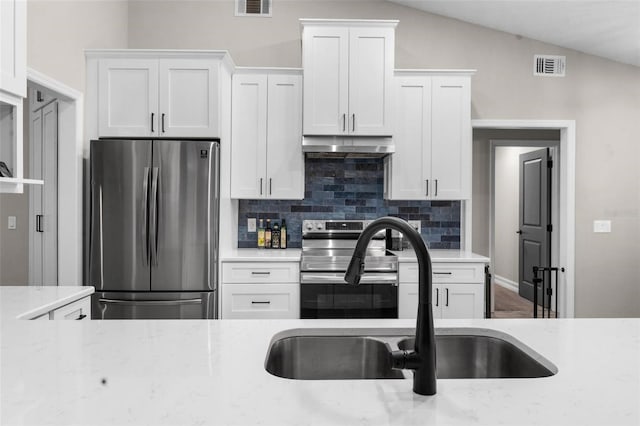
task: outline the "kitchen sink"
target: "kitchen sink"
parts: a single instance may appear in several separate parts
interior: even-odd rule
[[[390,352],[394,350],[413,350],[415,329],[295,329],[281,332],[273,337],[265,363],[265,369],[273,375],[289,379],[312,380],[395,379],[411,378],[411,371],[392,370]],[[436,367],[438,379],[524,378],[535,378],[553,376],[558,370],[552,363],[510,335],[495,330],[472,328],[436,328],[436,346],[437,356]]]

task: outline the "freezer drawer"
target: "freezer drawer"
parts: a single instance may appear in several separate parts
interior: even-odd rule
[[[217,292],[211,292],[186,292],[177,293],[173,292],[153,293],[100,292],[92,294],[92,319],[217,319]]]

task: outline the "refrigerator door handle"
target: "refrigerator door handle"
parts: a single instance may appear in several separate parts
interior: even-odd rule
[[[197,298],[193,299],[175,300],[124,300],[118,299],[100,298],[98,302],[108,304],[133,305],[153,305],[160,306],[173,305],[196,304],[201,304],[203,299]]]
[[[150,260],[153,266],[158,266],[157,251],[157,243],[158,235],[157,237],[158,223],[158,185],[159,167],[153,167],[152,172],[151,195],[150,209],[149,218],[150,222],[149,227],[149,232],[151,253]]]
[[[143,218],[142,225],[142,241],[143,263],[145,266],[149,266],[149,246],[148,229],[149,225],[148,208],[148,201],[149,195],[148,191],[149,177],[149,167],[144,167],[143,189],[142,187],[143,195],[142,214]]]

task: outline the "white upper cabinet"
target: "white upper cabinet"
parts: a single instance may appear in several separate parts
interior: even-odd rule
[[[26,97],[26,33],[27,27],[26,4],[26,0],[0,0],[0,90],[21,97]]]
[[[472,156],[470,110],[470,77],[474,71],[457,71],[447,75],[441,71],[433,76],[433,72],[399,71],[396,75],[394,88],[395,96],[395,128],[394,133],[395,153],[385,158],[385,198],[397,200],[462,200],[471,198],[471,172]]]
[[[304,199],[304,160],[301,143],[302,109],[302,79],[300,70],[256,69],[239,70],[233,75],[232,94],[232,151],[231,198],[252,199],[270,198],[275,199]]]
[[[302,19],[301,23],[303,27],[302,35],[304,79],[304,135],[313,135],[390,136],[393,130],[391,121],[392,101],[391,102],[394,58],[394,40],[396,21],[372,21],[318,20]]]
[[[220,55],[213,51],[209,56],[205,53],[193,56],[190,52],[173,52],[164,57],[162,52],[136,52],[109,53],[106,57],[98,57],[98,134],[102,137],[152,137],[219,137],[219,79]]]

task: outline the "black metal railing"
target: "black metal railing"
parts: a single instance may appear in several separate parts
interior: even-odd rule
[[[558,271],[564,272],[564,268],[552,267],[543,267],[533,266],[533,284],[534,288],[533,295],[534,299],[533,304],[533,317],[538,319],[538,287],[541,282],[542,284],[542,318],[545,318],[545,309],[547,309],[547,313],[546,318],[551,318],[551,303],[554,291],[553,292],[552,279],[552,272],[555,277],[555,318],[559,318],[558,293]],[[542,278],[539,277],[539,273],[542,273]]]

